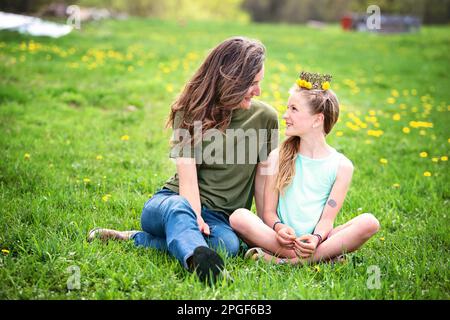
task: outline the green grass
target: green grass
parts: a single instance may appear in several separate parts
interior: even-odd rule
[[[5,251],[0,256],[0,299],[373,299],[449,299],[449,168],[447,158],[450,147],[449,117],[450,105],[448,53],[450,49],[450,27],[426,27],[416,34],[384,35],[342,32],[336,25],[320,30],[299,26],[193,22],[183,27],[174,22],[134,19],[83,24],[82,29],[60,39],[36,38],[0,31],[0,245]],[[174,166],[168,157],[170,131],[163,129],[171,102],[211,48],[233,34],[259,38],[268,49],[262,99],[277,108],[281,117],[290,87],[301,69],[331,73],[334,77],[332,85],[342,104],[340,120],[329,137],[329,142],[353,161],[355,170],[352,186],[335,224],[341,224],[363,212],[372,212],[381,222],[381,230],[360,250],[349,255],[347,263],[337,265],[323,264],[307,267],[274,266],[245,261],[240,257],[225,260],[234,282],[221,282],[212,288],[203,285],[169,256],[150,249],[138,249],[131,243],[88,244],[85,240],[88,230],[95,226],[139,230],[142,205],[174,172]],[[70,266],[80,267],[80,290],[67,290]],[[370,265],[380,269],[380,289],[368,289]],[[431,128],[416,128],[411,121],[425,121]],[[376,138],[370,130],[383,130]]]

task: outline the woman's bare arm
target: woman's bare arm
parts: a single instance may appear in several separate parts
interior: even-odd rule
[[[209,230],[209,226],[204,222],[201,216],[201,203],[198,184],[196,163],[194,158],[177,158],[176,162],[178,177],[179,175],[179,194],[187,199],[189,203],[194,211],[197,217],[197,221],[199,225],[200,230],[207,235],[210,234]]]

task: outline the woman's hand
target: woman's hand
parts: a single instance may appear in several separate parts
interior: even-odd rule
[[[310,234],[309,234],[298,237],[294,242],[295,243],[294,247],[294,250],[299,258],[306,259],[312,256],[314,253],[319,243],[319,241],[317,237]]]
[[[203,218],[200,216],[198,216],[197,219],[197,221],[200,231],[204,234],[208,236],[210,235],[210,229],[208,224],[204,222]]]
[[[282,226],[277,232],[276,237],[281,246],[291,249],[294,249],[295,239],[296,239],[295,232],[291,227],[287,226]]]

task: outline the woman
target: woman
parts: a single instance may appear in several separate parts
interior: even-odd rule
[[[272,175],[267,177],[264,198],[264,206],[263,221],[246,209],[237,209],[230,218],[232,227],[252,248],[247,252],[246,257],[279,263],[308,263],[333,259],[344,253],[355,251],[379,230],[379,222],[372,214],[366,213],[356,217],[343,225],[333,228],[334,221],[341,208],[349,188],[353,172],[353,165],[350,160],[326,143],[326,137],[331,131],[339,116],[339,102],[333,91],[329,90],[331,76],[302,72],[296,84],[291,90],[287,110],[283,117],[286,122],[286,139],[281,146],[270,154],[268,164],[279,169]]]
[[[184,137],[172,148],[171,157],[175,158],[177,173],[145,203],[141,218],[142,231],[119,231],[107,229],[95,229],[90,232],[88,240],[95,238],[128,240],[133,239],[136,245],[167,251],[179,260],[185,268],[196,273],[202,281],[215,280],[224,266],[223,258],[214,250],[223,250],[226,255],[235,256],[239,249],[239,239],[229,224],[229,214],[242,207],[250,209],[254,195],[257,208],[261,212],[264,183],[263,166],[269,152],[276,147],[277,137],[271,132],[278,129],[277,112],[269,106],[251,99],[261,93],[260,83],[264,76],[265,48],[260,42],[241,37],[235,37],[226,40],[213,49],[171,107],[168,123],[174,129],[175,137]],[[242,137],[241,132],[257,132],[256,138],[251,134]],[[254,143],[245,143],[247,138],[255,138]]]

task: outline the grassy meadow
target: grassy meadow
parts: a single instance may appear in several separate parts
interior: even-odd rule
[[[450,27],[423,27],[419,33],[390,35],[343,32],[337,25],[315,30],[306,26],[209,22],[182,23],[156,20],[131,19],[86,23],[63,39],[37,38],[4,31],[0,32],[0,250],[0,299],[340,299],[449,299],[450,218],[449,211],[450,91],[449,71]],[[359,251],[348,255],[345,263],[297,267],[269,265],[245,260],[241,257],[226,259],[227,270],[234,281],[222,281],[211,287],[205,286],[171,257],[151,249],[136,248],[132,242],[86,243],[87,231],[96,226],[123,229],[140,229],[140,215],[144,202],[174,173],[175,167],[168,157],[170,132],[164,127],[171,103],[211,48],[227,37],[242,35],[262,40],[267,49],[266,68],[260,99],[279,110],[281,130],[284,126],[281,116],[286,107],[288,91],[302,69],[333,74],[332,87],[342,102],[340,119],[327,141],[353,161],[355,168],[352,184],[345,203],[336,220],[336,226],[364,212],[372,212],[381,222],[381,230]]]

